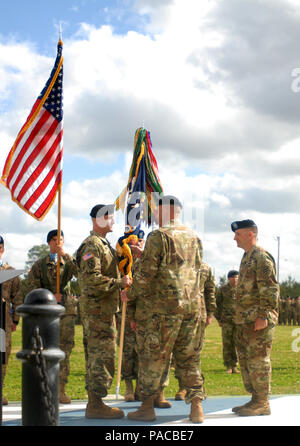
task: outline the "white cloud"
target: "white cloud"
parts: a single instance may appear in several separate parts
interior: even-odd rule
[[[190,0],[188,8],[185,1],[136,0],[135,7],[143,17],[144,30],[119,34],[110,26],[95,27],[87,23],[81,25],[78,33],[64,42],[64,72],[65,152],[87,158],[113,161],[119,153],[126,154],[126,166],[114,166],[110,175],[104,176],[100,171],[98,180],[89,179],[89,172],[84,173],[86,179],[81,182],[75,180],[63,186],[63,227],[66,234],[66,248],[73,253],[88,232],[90,225],[88,214],[91,207],[98,202],[111,202],[126,184],[131,159],[134,131],[143,124],[151,131],[154,152],[157,158],[165,192],[183,197],[186,205],[196,201],[201,212],[198,229],[204,241],[205,257],[220,277],[229,269],[238,267],[242,252],[235,247],[229,225],[234,219],[253,218],[259,226],[261,241],[276,257],[276,235],[282,238],[282,270],[283,277],[290,273],[300,279],[297,269],[299,237],[299,133],[299,96],[291,90],[291,72],[298,59],[300,9],[296,2],[243,0],[243,9],[237,0],[215,1]],[[0,131],[1,169],[9,149],[50,73],[55,55],[45,57],[38,54],[31,43],[0,42]],[[34,243],[43,243],[46,233],[56,225],[56,206],[42,223],[33,221],[10,201],[8,191],[0,191],[2,216],[2,231],[9,239],[8,249],[18,254],[11,258],[14,266],[22,267],[28,250]],[[123,216],[118,217],[116,233],[122,232]],[[187,173],[193,169],[202,173],[191,176]]]

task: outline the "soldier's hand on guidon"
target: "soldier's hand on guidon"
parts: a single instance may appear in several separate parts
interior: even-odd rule
[[[120,296],[121,301],[124,302],[128,302],[129,300],[127,296],[127,294],[126,290],[122,290]]]
[[[130,287],[132,283],[132,278],[130,276],[126,275],[123,277],[122,278],[124,288]]]
[[[55,294],[55,295],[57,302],[57,303],[61,303],[62,298],[62,294],[58,293]]]
[[[134,245],[130,245],[131,250],[134,255],[136,258],[140,258],[142,255],[143,251],[144,250],[139,247],[140,246]]]
[[[65,252],[63,248],[63,245],[61,244],[57,244],[56,247],[56,252],[60,257],[64,257],[65,256]]]

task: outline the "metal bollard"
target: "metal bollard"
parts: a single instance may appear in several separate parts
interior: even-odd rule
[[[59,363],[65,356],[64,352],[59,349],[59,323],[60,317],[65,313],[65,308],[57,303],[54,295],[49,290],[43,289],[37,289],[32,291],[27,295],[23,305],[17,307],[17,313],[23,317],[22,332],[22,350],[16,354],[17,358],[22,361],[22,426],[55,426],[59,425]]]

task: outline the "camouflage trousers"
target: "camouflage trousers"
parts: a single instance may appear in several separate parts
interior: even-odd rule
[[[59,347],[65,354],[65,358],[60,362],[59,379],[61,383],[68,383],[68,377],[70,373],[70,357],[72,350],[74,346],[75,324],[75,315],[63,315],[60,320],[60,330]]]
[[[159,388],[163,386],[169,369],[172,351],[175,359],[176,371],[179,380],[187,391],[185,400],[188,404],[196,396],[203,400],[206,398],[204,387],[204,378],[201,373],[200,360],[204,324],[199,315],[173,315],[151,314],[147,320],[137,321],[137,341],[139,361],[139,367],[138,378],[141,389],[142,397],[146,398],[154,395]]]
[[[202,352],[204,345],[205,337],[206,323],[203,321],[201,321],[201,325],[200,330],[201,328],[201,335],[200,333],[201,338],[200,345],[200,353]],[[172,355],[171,362],[171,366],[173,366],[175,370],[174,375],[177,380],[178,380],[180,390],[181,389],[185,388],[184,387],[178,375],[175,360],[173,353]],[[166,385],[168,385],[167,383]]]
[[[83,343],[85,362],[87,368],[88,358],[87,348],[88,328],[88,318],[87,313],[86,298],[82,295],[79,300],[80,317],[80,321],[82,326],[83,332]],[[85,388],[88,389],[87,382],[87,374],[85,374]]]
[[[121,369],[122,379],[127,380],[136,380],[138,377],[138,359],[137,350],[136,335],[135,331],[131,328],[130,323],[127,319],[125,322],[124,337],[123,350],[122,365]],[[120,311],[116,316],[116,322],[118,334],[117,339],[118,346],[120,342],[121,318],[122,314]]]
[[[282,322],[285,326],[288,322],[288,313],[285,311],[282,315]]]
[[[232,368],[237,366],[236,340],[236,325],[232,322],[222,322],[222,332],[223,354],[223,362],[226,367]]]
[[[6,375],[6,371],[11,351],[12,345],[12,332],[11,327],[12,323],[10,317],[8,321],[6,318],[5,327],[5,364],[2,364],[2,386],[4,386],[4,379]]]
[[[87,352],[86,375],[86,384],[88,389],[93,392],[98,394],[99,397],[103,398],[108,394],[108,390],[111,386],[115,371],[116,337],[115,318],[114,314],[110,315],[106,315],[89,312],[86,322],[87,334]]]
[[[237,335],[236,342],[238,357],[243,381],[246,391],[252,394],[254,393],[264,396],[270,395],[271,389],[270,385],[271,379],[271,361],[270,357],[274,332],[274,326],[269,326],[262,330],[254,331],[254,321],[253,323],[237,325]]]

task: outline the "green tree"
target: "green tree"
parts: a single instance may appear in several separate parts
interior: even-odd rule
[[[282,297],[287,297],[289,296],[293,298],[298,297],[300,294],[300,283],[290,276],[288,276],[288,278],[284,281],[280,283],[280,292]]]
[[[27,260],[25,263],[25,270],[29,270],[36,261],[41,258],[45,256],[49,253],[49,248],[48,244],[42,244],[40,245],[36,245],[34,246],[28,251],[27,256]]]

